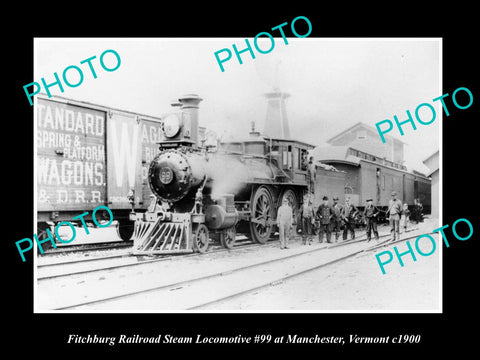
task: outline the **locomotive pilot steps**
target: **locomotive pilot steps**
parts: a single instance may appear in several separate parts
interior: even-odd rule
[[[90,213],[99,205],[109,206],[119,224],[117,228],[119,236],[124,240],[130,239],[133,233],[133,223],[128,219],[132,206],[137,210],[146,210],[150,200],[151,192],[147,181],[148,165],[158,151],[158,142],[163,141],[163,133],[160,119],[145,115],[57,97],[49,98],[39,95],[36,106],[37,126],[36,149],[37,231],[39,235],[52,223],[69,220],[86,211]],[[128,192],[135,195],[128,198]]]

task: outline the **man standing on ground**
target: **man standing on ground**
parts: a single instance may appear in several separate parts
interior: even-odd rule
[[[367,241],[368,243],[371,239],[371,233],[373,229],[373,232],[375,237],[375,241],[379,239],[379,237],[377,229],[377,217],[379,213],[379,210],[373,205],[373,201],[370,197],[368,200],[367,198],[367,204],[364,211],[364,215],[366,223],[366,229]]]
[[[323,199],[323,203],[318,208],[316,214],[317,218],[320,220],[319,237],[319,242],[322,243],[323,241],[323,234],[326,233],[326,237],[327,243],[330,243],[331,235],[330,223],[333,216],[334,216],[334,212],[332,207],[328,205],[328,197],[324,195]]]
[[[352,240],[355,239],[355,232],[354,228],[355,224],[355,218],[358,212],[357,208],[352,204],[350,202],[350,198],[348,197],[347,196],[342,216],[345,224],[343,234],[343,241],[347,240],[347,235],[350,230]]]
[[[278,208],[277,215],[277,224],[279,228],[280,249],[284,249],[288,248],[288,243],[290,231],[292,227],[293,221],[293,217],[292,210],[288,203],[288,199],[284,198],[282,205]]]
[[[312,204],[311,196],[307,194],[304,198],[304,202],[301,207],[300,212],[302,228],[302,236],[303,244],[306,245],[308,239],[309,246],[310,244],[311,246],[313,231],[312,229],[313,227],[315,215],[314,210]]]
[[[331,230],[335,233],[335,241],[337,242],[340,235],[340,232],[342,223],[342,219],[343,205],[339,203],[338,202],[339,198],[334,196],[333,200],[334,202],[333,206],[334,216],[332,219],[332,226]]]
[[[392,238],[391,241],[399,240],[399,227],[400,217],[402,210],[402,202],[397,198],[397,194],[394,190],[391,194],[392,199],[389,202],[388,211],[387,209],[387,214],[389,214],[389,221],[391,229]]]

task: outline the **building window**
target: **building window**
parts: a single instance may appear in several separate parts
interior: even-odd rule
[[[298,148],[293,148],[293,168],[296,169],[300,169],[300,166],[301,162],[299,156],[300,158],[300,153]]]
[[[366,130],[358,130],[357,133],[357,140],[363,140],[367,138],[367,135]]]

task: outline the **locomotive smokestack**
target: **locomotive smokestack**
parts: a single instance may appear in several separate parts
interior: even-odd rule
[[[268,93],[264,95],[267,99],[267,108],[266,119],[263,134],[273,138],[283,138],[290,139],[290,131],[286,111],[285,99],[291,96],[287,93],[282,92],[278,90],[273,91],[275,92]]]
[[[183,115],[184,137],[191,140],[199,146],[199,121],[198,114],[199,104],[203,99],[195,94],[187,94],[177,100],[180,102]]]

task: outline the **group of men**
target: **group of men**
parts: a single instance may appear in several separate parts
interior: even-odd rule
[[[350,197],[346,197],[345,204],[340,204],[338,197],[333,197],[333,205],[329,205],[329,200],[327,196],[322,197],[323,203],[315,210],[312,203],[311,194],[307,194],[300,209],[299,220],[301,221],[302,239],[303,244],[311,244],[315,233],[314,228],[318,229],[319,242],[323,242],[324,233],[326,236],[326,242],[331,243],[332,232],[335,232],[335,242],[339,240],[342,225],[343,227],[343,241],[347,240],[348,233],[350,233],[351,239],[355,239],[355,227],[356,219],[360,212],[350,201]],[[401,202],[397,197],[397,193],[392,191],[387,212],[391,229],[392,237],[392,241],[399,239],[400,229],[400,217],[405,218],[409,206],[405,209]],[[277,225],[279,226],[280,244],[281,249],[288,248],[288,238],[293,225],[293,217],[292,210],[286,198],[283,203],[279,208],[277,214]],[[377,227],[378,219],[380,211],[373,203],[372,198],[368,198],[363,212],[363,216],[366,226],[367,243],[371,240],[372,231],[376,241],[379,237]],[[406,219],[405,219],[404,226],[406,231]]]

